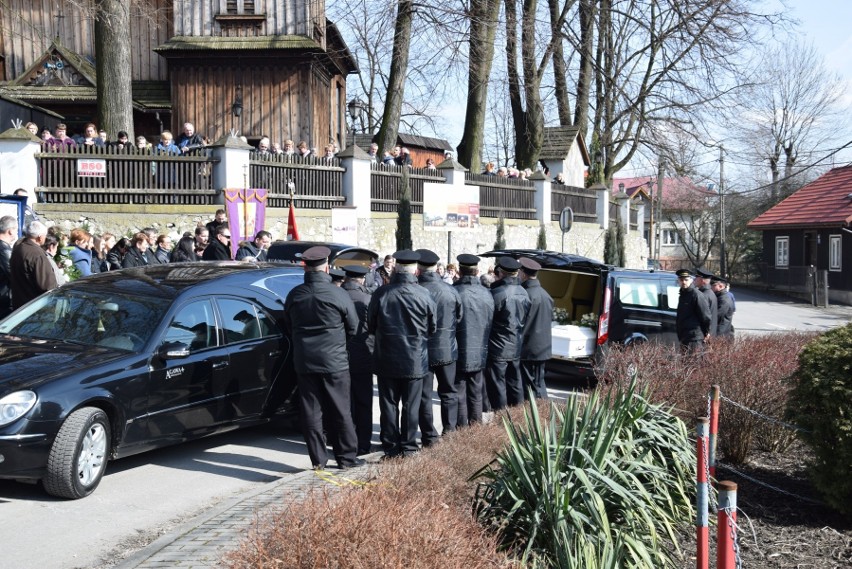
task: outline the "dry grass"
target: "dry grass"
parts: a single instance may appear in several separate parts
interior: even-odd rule
[[[440,444],[407,459],[389,461],[375,467],[375,476],[369,485],[313,491],[306,498],[289,500],[280,511],[261,520],[239,549],[227,554],[223,562],[231,569],[306,568],[372,569],[389,567],[467,569],[520,567],[517,561],[498,549],[498,536],[487,531],[475,521],[470,507],[477,483],[468,479],[492,460],[507,438],[500,419],[491,423],[461,430],[443,438]],[[549,415],[549,406],[541,405],[542,413]],[[519,417],[523,409],[511,410],[512,415]]]

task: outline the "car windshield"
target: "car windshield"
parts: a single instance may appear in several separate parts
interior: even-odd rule
[[[168,302],[156,299],[141,298],[119,294],[60,288],[39,298],[0,322],[0,334],[39,339],[70,342],[85,345],[97,345],[126,350],[137,350],[145,345],[169,306]]]

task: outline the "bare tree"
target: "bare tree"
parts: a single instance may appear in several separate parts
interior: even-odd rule
[[[134,134],[132,97],[131,54],[129,38],[131,31],[130,22],[131,0],[97,0],[95,15],[95,48],[97,75],[98,121],[100,128],[113,133],[123,130],[132,138]]]

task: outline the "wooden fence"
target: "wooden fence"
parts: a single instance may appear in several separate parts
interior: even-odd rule
[[[254,187],[268,189],[269,195],[267,206],[272,207],[288,207],[291,193],[295,196],[294,203],[297,208],[328,209],[345,204],[343,192],[343,170],[337,158],[312,157],[304,158],[293,156],[260,154],[253,152],[250,156],[250,178]]]
[[[597,223],[597,197],[595,191],[584,188],[552,184],[551,187],[551,217],[552,221],[558,221],[562,210],[566,207],[571,207],[574,215],[575,222],[593,223]]]
[[[497,218],[502,214],[507,219],[536,220],[535,197],[535,190],[533,182],[525,179],[505,178],[476,174],[467,173],[465,177],[465,185],[475,185],[480,187],[480,217],[488,217]]]
[[[378,212],[397,212],[399,198],[399,187],[404,167],[393,165],[385,165],[377,163],[371,163],[371,211]],[[422,168],[409,168],[409,185],[411,192],[411,205],[412,213],[422,214],[423,210],[424,183],[444,183],[445,179],[437,170]]]

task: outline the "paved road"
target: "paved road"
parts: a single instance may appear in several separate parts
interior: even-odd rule
[[[823,332],[831,328],[844,325],[852,321],[852,307],[837,305],[826,308],[819,308],[787,297],[768,294],[757,290],[742,288],[734,288],[737,310],[733,322],[736,332],[753,333],[769,333],[793,330],[816,332]]]

